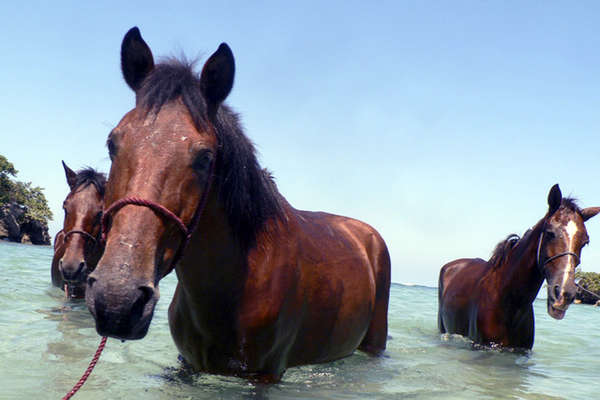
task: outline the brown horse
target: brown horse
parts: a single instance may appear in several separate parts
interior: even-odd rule
[[[63,204],[65,215],[63,229],[56,234],[54,241],[54,254],[51,269],[51,277],[54,285],[64,290],[68,298],[84,298],[88,273],[94,269],[100,258],[102,251],[102,247],[100,239],[101,228],[100,224],[101,220],[104,193],[106,182],[105,175],[89,168],[74,172],[63,162],[65,172],[70,191]]]
[[[179,283],[168,312],[172,336],[183,358],[197,371],[243,376],[267,382],[278,381],[288,366],[324,362],[351,355],[357,348],[379,355],[386,348],[390,269],[390,259],[384,241],[372,227],[355,219],[318,212],[299,211],[290,206],[278,191],[269,173],[259,167],[253,146],[243,132],[236,115],[223,102],[233,85],[235,59],[225,43],[208,59],[199,78],[186,63],[174,60],[155,66],[151,51],[135,27],[124,36],[120,59],[125,80],[136,93],[136,105],[111,132],[107,143],[112,162],[105,199],[106,249],[95,271],[89,276],[86,300],[99,334],[124,339],[137,339],[145,337],[159,296],[158,281],[175,268]]]
[[[584,222],[600,212],[600,206],[580,209],[572,199],[562,197],[560,188],[556,185],[551,188],[548,198],[549,209],[546,215],[520,239],[515,235],[511,235],[497,246],[489,261],[478,259],[458,259],[443,266],[440,273],[438,324],[441,332],[458,334],[468,337],[476,343],[488,346],[498,346],[519,349],[532,349],[534,341],[534,314],[532,305],[545,279],[548,287],[547,310],[550,316],[556,319],[562,319],[575,296],[576,288],[574,280],[575,270],[580,261],[581,250],[589,241]]]

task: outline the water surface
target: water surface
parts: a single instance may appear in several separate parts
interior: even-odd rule
[[[161,282],[161,295],[149,333],[143,340],[122,342],[110,338],[93,374],[74,399],[175,399],[522,399],[598,399],[600,372],[600,308],[581,305],[572,305],[563,321],[553,320],[546,314],[544,301],[536,301],[536,343],[530,355],[491,351],[473,351],[469,342],[459,337],[441,336],[437,331],[437,289],[416,286],[392,285],[389,311],[390,339],[384,357],[374,358],[357,351],[353,356],[331,363],[292,368],[287,371],[281,383],[267,386],[253,385],[242,379],[209,375],[191,376],[180,371],[176,350],[168,330],[167,309],[177,278],[172,274]],[[87,366],[100,340],[84,302],[65,301],[61,290],[51,287],[50,278],[51,248],[0,242],[0,399],[60,399],[77,381]]]

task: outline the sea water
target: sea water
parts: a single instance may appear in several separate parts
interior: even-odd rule
[[[595,399],[600,397],[600,308],[582,305],[572,305],[563,321],[552,320],[546,313],[544,300],[537,300],[534,305],[536,317],[536,337],[533,351],[527,355],[489,350],[475,350],[469,341],[457,336],[443,336],[437,332],[437,288],[392,284],[389,313],[389,338],[387,350],[382,357],[371,357],[359,351],[347,358],[330,363],[289,368],[280,383],[272,385],[255,385],[243,379],[204,374],[193,375],[182,373],[168,328],[167,309],[176,284],[176,277],[172,273],[160,283],[161,296],[148,334],[143,340],[122,342],[110,338],[94,371],[75,399],[421,399]],[[51,248],[0,242],[0,399],[60,399],[78,380],[90,361],[100,340],[94,328],[94,322],[83,301],[66,301],[62,291],[50,285]]]

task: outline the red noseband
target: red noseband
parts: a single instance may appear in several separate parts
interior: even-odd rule
[[[189,226],[189,228],[180,218],[167,208],[155,202],[135,197],[127,197],[117,200],[106,209],[103,213],[101,224],[102,226],[102,241],[106,244],[106,237],[108,233],[108,219],[110,215],[115,213],[126,205],[135,205],[149,208],[162,217],[167,219],[175,223],[183,235],[183,239],[174,257],[168,270],[164,275],[166,275],[172,271],[183,255],[183,253],[189,242],[199,223],[200,217],[206,205],[208,197],[208,193],[212,183],[214,172],[214,160],[209,167],[209,176],[205,184],[204,190],[199,204],[195,211]]]

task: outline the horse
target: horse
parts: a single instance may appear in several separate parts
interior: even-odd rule
[[[53,285],[63,289],[67,298],[84,298],[88,273],[95,268],[99,260],[103,249],[100,236],[101,232],[101,220],[104,194],[106,183],[106,175],[91,168],[87,168],[74,172],[62,161],[70,191],[63,203],[63,208],[65,213],[63,229],[56,234],[54,241],[54,253],[51,268],[51,277]]]
[[[580,261],[581,249],[590,241],[584,223],[600,212],[600,207],[579,208],[572,198],[563,198],[558,183],[550,189],[548,196],[548,210],[545,216],[520,238],[516,235],[509,235],[506,240],[499,243],[488,261],[464,258],[453,261],[441,267],[438,290],[438,326],[441,333],[457,334],[470,338],[475,344],[487,347],[529,351],[534,345],[534,311],[532,305],[545,279],[547,283],[547,312],[553,318],[559,320],[563,318],[576,293],[575,270]]]
[[[391,262],[385,242],[374,228],[355,219],[321,212],[300,211],[292,207],[279,192],[271,174],[259,166],[253,145],[245,135],[236,114],[223,102],[233,87],[235,64],[232,50],[224,43],[209,57],[198,76],[189,62],[172,59],[156,65],[151,51],[136,26],[126,33],[121,46],[121,64],[124,80],[135,93],[136,104],[110,133],[106,144],[112,161],[104,202],[105,251],[95,270],[89,276],[85,299],[100,335],[127,340],[142,339],[147,333],[159,295],[159,281],[174,269],[179,280],[168,312],[171,335],[183,360],[198,372],[239,376],[263,382],[277,382],[288,367],[330,361],[351,355],[357,349],[379,356],[386,347]]]

